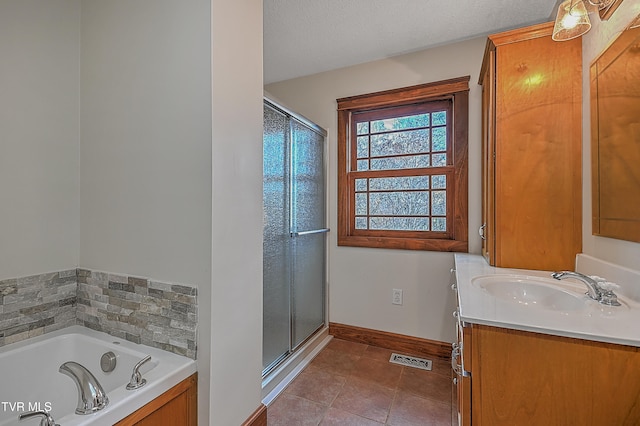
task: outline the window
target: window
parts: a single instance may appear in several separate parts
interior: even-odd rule
[[[394,90],[338,99],[338,245],[387,248],[450,251],[468,251],[468,233],[467,229],[468,205],[468,77],[455,79]]]

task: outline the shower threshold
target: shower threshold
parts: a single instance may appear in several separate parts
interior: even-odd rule
[[[292,353],[285,356],[280,359],[266,369],[263,375],[262,386],[262,403],[268,406],[284,389],[311,361],[329,342],[333,338],[328,334],[329,330],[327,326],[323,326],[311,336]]]

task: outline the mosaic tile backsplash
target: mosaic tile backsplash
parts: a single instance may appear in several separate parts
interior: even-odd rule
[[[190,286],[158,282],[144,278],[113,274],[82,269],[71,270],[0,281],[0,346],[76,324],[82,325],[120,338],[173,352],[196,359],[197,301],[197,288]]]

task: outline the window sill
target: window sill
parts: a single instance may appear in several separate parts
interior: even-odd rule
[[[378,237],[350,236],[338,236],[338,246],[364,247],[375,248],[414,250],[436,251],[445,252],[468,252],[468,241],[462,241],[447,239],[417,239]]]

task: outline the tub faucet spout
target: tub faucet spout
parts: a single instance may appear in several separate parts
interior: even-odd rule
[[[75,413],[81,415],[90,414],[106,407],[109,401],[107,395],[98,381],[92,373],[79,363],[70,361],[62,364],[59,369],[60,372],[72,378],[78,389],[78,404]]]

